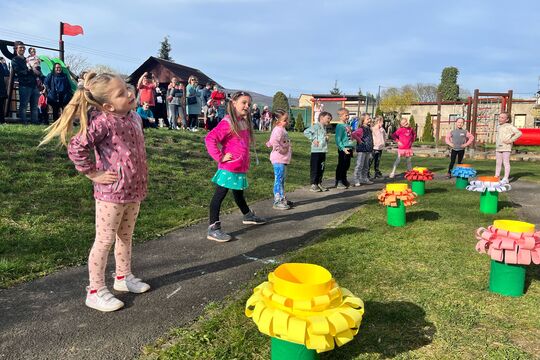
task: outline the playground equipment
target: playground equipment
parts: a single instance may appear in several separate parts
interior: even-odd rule
[[[418,195],[425,195],[425,181],[433,180],[433,173],[424,167],[414,167],[411,171],[407,171],[405,174],[406,179],[411,182],[411,187],[412,191]]]
[[[540,128],[522,128],[518,129],[522,132],[522,136],[515,141],[513,145],[524,146],[540,146]]]
[[[398,227],[404,226],[406,223],[406,207],[413,205],[417,202],[415,200],[416,195],[412,190],[408,188],[408,184],[398,183],[391,184],[387,184],[385,188],[378,195],[379,202],[387,207],[387,224],[391,226]]]
[[[41,63],[41,72],[45,77],[49,74],[54,71],[55,64],[60,64],[62,70],[68,77],[73,92],[77,90],[77,86],[76,77],[73,73],[71,73],[63,61],[59,58],[51,58],[47,56],[39,56]]]
[[[246,301],[245,314],[257,324],[259,331],[272,337],[271,344],[271,360],[311,360],[318,359],[318,353],[332,350],[336,346],[341,346],[352,340],[358,332],[364,311],[364,305],[361,299],[355,296],[348,290],[339,286],[329,271],[318,265],[302,263],[286,263],[281,265],[268,275],[268,281],[261,284],[254,289],[254,294]]]
[[[502,182],[498,177],[492,176],[481,176],[483,177],[478,177],[476,181],[472,181],[466,189],[470,191],[481,192],[480,201],[480,212],[486,214],[496,214],[498,211],[498,194],[501,192],[505,192],[511,190],[511,185],[506,182]]]
[[[523,295],[525,284],[526,266],[532,264],[540,264],[540,231],[535,231],[535,225],[525,222],[510,220],[495,220],[493,224],[486,229],[482,227],[476,230],[476,237],[479,241],[476,245],[476,250],[480,253],[487,253],[491,258],[491,266],[489,282],[489,289],[491,292],[498,293],[505,296],[519,296]]]
[[[469,178],[476,177],[476,171],[471,164],[458,164],[452,169],[451,174],[452,176],[456,177],[456,189],[466,189],[469,183]]]

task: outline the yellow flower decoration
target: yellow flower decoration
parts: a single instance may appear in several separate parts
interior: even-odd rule
[[[355,296],[348,290],[340,287],[325,268],[312,264],[288,263],[280,265],[274,272],[269,274],[269,281],[263,283],[256,287],[252,296],[247,300],[245,314],[257,324],[259,331],[267,335],[291,342],[304,345],[308,348],[321,352],[332,350],[336,344],[341,346],[350,341],[358,333],[364,310],[364,305],[361,299]]]

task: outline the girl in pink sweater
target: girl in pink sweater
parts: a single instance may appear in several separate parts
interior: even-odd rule
[[[286,128],[289,122],[288,112],[279,109],[274,112],[275,120],[275,125],[273,129],[269,140],[266,144],[267,147],[271,147],[272,151],[270,155],[270,160],[273,165],[275,177],[274,188],[274,201],[273,208],[279,210],[288,210],[292,204],[286,200],[284,192],[284,186],[286,175],[286,167],[290,162],[292,153],[292,149],[289,137]]]
[[[218,169],[212,180],[216,185],[216,189],[210,204],[209,217],[209,225],[207,239],[219,242],[228,242],[232,237],[221,230],[219,216],[221,205],[229,189],[231,189],[236,203],[244,215],[243,224],[265,224],[266,220],[257,216],[248,206],[245,200],[244,191],[248,186],[246,174],[250,165],[250,145],[254,138],[250,112],[252,98],[250,94],[241,91],[235,93],[227,105],[227,114],[219,123],[206,137],[205,142],[208,153],[218,163]]]
[[[389,178],[394,178],[396,169],[400,162],[402,156],[407,159],[407,169],[408,171],[412,170],[412,162],[411,162],[413,154],[412,145],[416,138],[416,134],[414,130],[410,127],[408,119],[403,118],[400,123],[400,128],[392,134],[392,138],[397,141],[398,149],[398,154],[393,166],[391,173],[389,174]]]
[[[111,294],[105,284],[105,271],[109,250],[115,243],[115,253],[116,271],[114,285],[115,290],[136,293],[146,292],[151,287],[134,276],[131,271],[131,257],[132,237],[141,202],[147,195],[147,165],[141,117],[132,110],[136,104],[134,92],[129,90],[124,80],[117,75],[105,73],[101,74],[87,73],[78,89],[58,120],[50,126],[42,144],[47,143],[57,136],[66,146],[76,118],[80,120],[80,131],[69,140],[68,155],[75,165],[76,169],[90,179],[94,185],[94,197],[96,201],[96,237],[88,258],[89,278],[86,300],[86,306],[105,312],[114,311],[122,307],[124,303]]]

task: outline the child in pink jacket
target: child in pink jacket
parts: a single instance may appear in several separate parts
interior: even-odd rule
[[[400,123],[400,128],[392,134],[392,138],[397,141],[398,149],[398,154],[393,166],[391,173],[389,174],[389,178],[394,178],[396,169],[400,162],[402,156],[407,159],[407,169],[408,171],[412,170],[412,155],[413,157],[412,145],[416,138],[416,134],[414,130],[409,126],[409,121],[405,118],[403,118]]]
[[[245,200],[244,191],[248,186],[246,174],[250,166],[250,144],[254,137],[251,122],[250,109],[252,98],[247,92],[236,92],[227,105],[227,114],[211,132],[206,136],[205,142],[209,155],[218,163],[218,169],[212,180],[216,185],[216,189],[210,204],[209,217],[209,225],[207,239],[219,242],[227,242],[233,238],[221,230],[221,224],[219,217],[221,205],[229,189],[231,189],[236,203],[244,215],[243,224],[262,224],[267,223],[265,219],[257,216],[248,206]]]
[[[280,109],[275,111],[274,115],[276,117],[274,129],[273,129],[269,140],[266,144],[267,147],[271,147],[272,151],[270,155],[270,160],[273,165],[275,177],[274,188],[274,201],[273,208],[279,210],[288,210],[292,204],[286,200],[284,192],[284,186],[286,175],[286,166],[290,163],[292,152],[290,141],[286,128],[288,124],[288,113],[285,111]]]

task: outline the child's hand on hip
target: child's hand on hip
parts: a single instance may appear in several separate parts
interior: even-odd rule
[[[314,146],[318,147],[319,145],[319,141],[318,140],[314,140],[313,143]]]
[[[232,160],[233,158],[232,154],[230,153],[226,153],[221,160],[221,162],[227,162]]]
[[[114,172],[109,170],[110,171],[96,171],[85,175],[95,183],[106,184],[111,184],[117,181],[118,177],[117,173]]]

